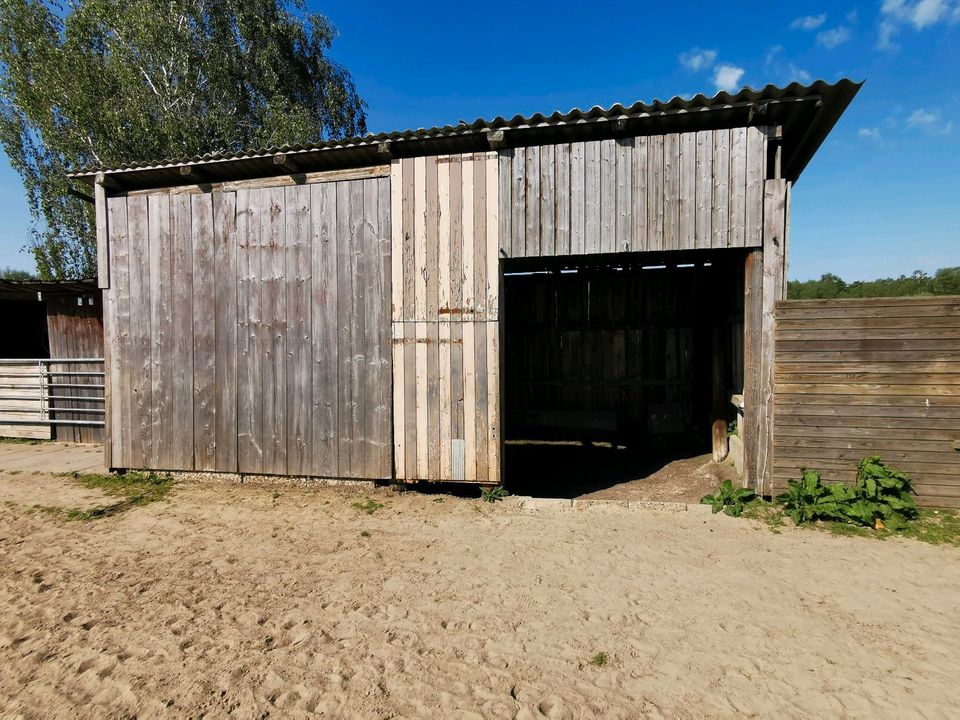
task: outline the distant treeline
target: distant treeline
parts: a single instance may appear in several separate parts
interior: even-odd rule
[[[835,274],[823,274],[819,280],[788,281],[788,299],[815,299],[936,295],[960,295],[960,267],[941,268],[932,275],[918,270],[909,275],[902,275],[897,278],[886,278],[869,281],[846,282]]]

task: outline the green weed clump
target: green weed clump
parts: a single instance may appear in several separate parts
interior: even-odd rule
[[[371,498],[366,498],[363,503],[357,502],[352,503],[352,507],[366,514],[371,515],[377,511],[385,507],[385,505],[376,501]]]
[[[481,491],[481,500],[485,502],[492,503],[498,502],[511,494],[502,486],[497,486],[492,488],[483,488]]]
[[[729,516],[736,517],[740,516],[748,504],[756,500],[756,493],[748,488],[735,488],[730,480],[724,480],[719,487],[713,494],[705,496],[699,501],[703,504],[710,505],[714,514],[722,511]]]

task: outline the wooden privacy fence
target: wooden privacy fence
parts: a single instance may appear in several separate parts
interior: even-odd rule
[[[774,390],[775,411],[773,493],[781,492],[789,479],[798,477],[802,467],[819,470],[826,480],[854,481],[858,459],[873,454],[908,473],[914,480],[920,505],[960,507],[960,297],[923,298],[792,301],[777,302]]]

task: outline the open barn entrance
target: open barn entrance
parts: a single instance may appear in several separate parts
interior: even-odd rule
[[[725,437],[727,421],[734,419],[730,396],[742,393],[743,253],[733,250],[515,259],[504,262],[503,355],[505,482],[511,493],[549,497],[578,497],[589,495],[627,499],[694,501],[715,486],[721,475],[735,472],[724,465],[710,469],[713,432]]]

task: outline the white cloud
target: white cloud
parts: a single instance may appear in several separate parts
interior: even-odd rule
[[[789,82],[799,82],[803,84],[810,84],[813,78],[810,73],[798,67],[792,63],[787,65],[786,74]]]
[[[825,22],[827,17],[826,13],[814,16],[807,16],[799,17],[793,20],[790,25],[790,29],[798,29],[806,31],[811,31],[821,26]]]
[[[852,24],[856,24],[859,18],[858,10],[850,10],[846,15],[846,19],[848,23]]]
[[[866,140],[879,141],[881,136],[879,128],[874,127],[872,128],[863,128],[859,129],[857,134],[859,138]]]
[[[882,49],[893,49],[897,47],[892,38],[899,33],[902,27],[908,25],[919,31],[945,21],[952,23],[960,21],[960,3],[955,0],[917,0],[913,3],[909,0],[883,0],[881,7],[881,20],[878,33],[878,47]]]
[[[952,132],[953,120],[944,121],[939,110],[928,110],[924,108],[920,108],[913,111],[907,119],[906,124],[908,128],[919,129],[931,135],[944,135]]]
[[[717,50],[694,48],[680,54],[678,59],[681,65],[691,71],[695,72],[707,69],[712,66],[716,59],[717,55]]]
[[[740,82],[745,72],[743,68],[728,64],[722,64],[716,67],[714,79],[717,89],[729,92],[739,89]]]
[[[838,26],[838,27],[822,31],[817,34],[817,42],[828,49],[833,49],[849,41],[851,37],[850,30],[844,26]]]

